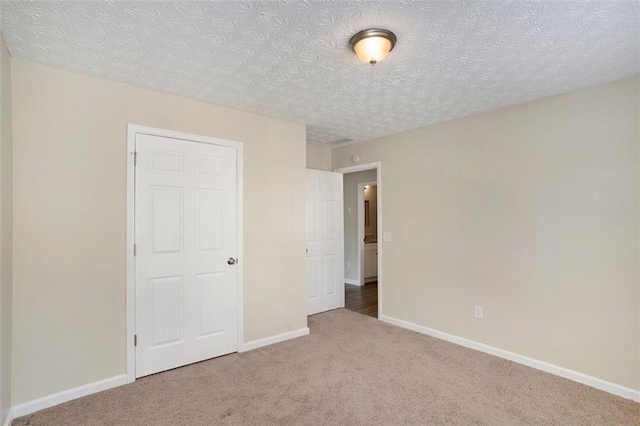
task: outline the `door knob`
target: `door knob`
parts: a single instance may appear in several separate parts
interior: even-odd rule
[[[231,257],[227,259],[227,263],[230,265],[232,265],[236,264],[237,260],[232,257]]]

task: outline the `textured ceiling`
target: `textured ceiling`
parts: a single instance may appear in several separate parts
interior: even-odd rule
[[[286,0],[280,1],[220,1],[214,2],[134,1],[3,1],[1,27],[13,56],[221,105],[306,124],[309,142],[322,144],[367,139],[527,101],[548,97],[640,73],[640,3],[636,1],[566,1],[562,2],[468,1],[342,1]],[[384,27],[397,33],[399,43],[386,60],[373,67],[358,61],[347,45],[352,34],[368,27]]]

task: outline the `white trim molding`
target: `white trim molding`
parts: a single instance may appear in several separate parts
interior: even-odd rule
[[[299,329],[288,332],[283,333],[260,339],[249,342],[241,346],[239,352],[246,352],[255,349],[282,342],[296,338],[308,335],[310,332],[308,326],[303,328]]]
[[[459,345],[505,359],[552,374],[607,392],[633,401],[640,402],[640,391],[629,388],[572,370],[515,353],[504,350],[471,340],[453,335],[406,321],[384,315],[380,315],[379,319],[384,322],[427,335]]]
[[[344,279],[345,284],[355,285],[358,286],[362,286],[358,280],[351,279],[347,278]]]
[[[20,404],[11,408],[4,426],[10,426],[14,418],[20,417],[76,399],[106,390],[121,386],[129,383],[127,374],[122,374],[117,376],[63,391]],[[303,328],[257,340],[241,345],[238,352],[244,352],[308,335],[310,332],[308,327]]]
[[[20,404],[12,407],[12,416],[15,418],[20,417],[76,399],[96,393],[123,385],[127,383],[127,374],[122,374],[113,377],[84,385],[63,391]]]
[[[11,426],[12,422],[14,418],[13,414],[13,410],[11,407],[8,412],[4,422],[4,426]]]
[[[135,260],[133,249],[135,241],[135,171],[135,138],[138,130],[136,125],[128,124],[127,131],[127,202],[126,239],[127,243],[126,250],[126,325],[127,329],[126,336],[126,347],[127,383],[133,383],[135,380],[135,347],[134,343],[135,329]]]

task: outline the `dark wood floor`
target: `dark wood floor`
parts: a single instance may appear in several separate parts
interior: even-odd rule
[[[378,318],[378,287],[377,282],[372,282],[370,283],[366,283],[365,286],[358,286],[349,284],[345,284],[345,308],[356,312]]]

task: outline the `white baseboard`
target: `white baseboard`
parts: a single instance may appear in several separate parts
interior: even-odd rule
[[[14,418],[24,416],[35,412],[44,409],[72,400],[116,387],[123,385],[127,383],[127,375],[123,374],[116,376],[63,391],[27,402],[17,405],[12,408],[12,414]]]
[[[265,338],[259,339],[243,344],[238,352],[244,352],[281,342],[303,336],[308,335],[310,331],[308,327],[288,332],[283,333]]]
[[[11,407],[8,412],[4,422],[4,426],[11,426],[13,419],[13,410]]]
[[[344,281],[347,284],[355,285],[357,286],[361,286],[361,285],[358,280],[350,279],[345,278]]]
[[[14,418],[20,417],[72,400],[123,385],[128,383],[126,374],[122,374],[117,376],[63,391],[14,406],[11,410],[5,422],[5,426],[10,426],[11,422]],[[300,329],[276,335],[246,343],[242,346],[238,352],[243,352],[281,342],[309,334],[309,329],[306,327]]]
[[[379,315],[380,320],[394,325],[434,337],[456,344],[486,353],[540,370],[616,395],[620,396],[624,398],[640,402],[640,391],[629,388],[572,370],[542,361],[504,350],[471,340],[446,333],[433,329],[384,315]]]

